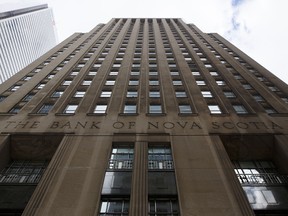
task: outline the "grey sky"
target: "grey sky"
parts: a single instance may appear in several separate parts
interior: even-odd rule
[[[193,23],[199,27],[205,33],[216,32],[223,36],[262,65],[288,84],[288,68],[286,67],[288,44],[284,42],[288,37],[288,15],[287,11],[288,7],[288,0],[185,0],[121,0],[83,0],[79,1],[57,0],[38,0],[38,2],[46,2],[54,11],[55,20],[60,42],[75,32],[88,32],[95,26],[100,23],[107,23],[111,18],[118,17],[174,17],[181,18],[188,23]],[[0,2],[17,2],[20,0],[0,0]],[[25,2],[29,0],[23,0],[20,2]]]

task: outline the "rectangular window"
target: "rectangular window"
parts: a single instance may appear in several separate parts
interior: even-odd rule
[[[219,106],[217,105],[208,105],[208,107],[210,111],[211,114],[221,114],[222,112]]]
[[[157,80],[149,80],[149,85],[151,86],[155,86],[159,85],[159,81]]]
[[[133,104],[134,105],[128,104],[127,103],[124,107],[124,113],[127,114],[135,114],[137,111],[137,106]]]
[[[191,75],[196,76],[200,76],[200,72],[196,71],[195,71],[191,73],[193,74]]]
[[[180,215],[178,203],[177,199],[169,198],[149,198],[149,207],[148,212],[149,216],[171,216],[178,216]]]
[[[239,114],[247,114],[248,112],[244,106],[242,105],[233,105],[233,107],[236,113]]]
[[[172,158],[172,154],[170,146],[166,145],[156,146],[158,145],[150,145],[148,149],[148,169],[151,170],[173,170],[174,168],[173,160]]]
[[[160,96],[160,91],[150,91],[149,93],[149,97],[152,98],[159,98]]]
[[[67,86],[69,86],[72,82],[72,80],[67,80],[63,82],[62,85]]]
[[[133,146],[129,145],[115,145],[114,147],[113,145],[112,151],[110,156],[108,169],[113,170],[121,170],[125,169],[128,170],[132,170],[133,166],[134,150]]]
[[[262,97],[259,95],[253,95],[253,98],[258,102],[264,101],[263,97]]]
[[[57,91],[53,92],[53,94],[51,96],[51,97],[56,98],[58,98],[62,96],[64,92],[62,91]]]
[[[76,91],[76,94],[75,92],[74,97],[79,98],[85,97],[84,96],[86,92],[84,91]]]
[[[211,74],[209,75],[214,76],[218,76],[219,74],[217,72],[213,71],[209,73]]]
[[[93,113],[100,113],[98,114],[102,113],[100,114],[106,113],[107,105],[103,104],[98,104],[100,105],[96,105],[96,106]]]
[[[106,84],[104,85],[111,86],[115,85],[115,80],[108,80],[104,83]]]
[[[27,102],[31,100],[35,94],[30,94],[32,93],[28,94],[21,100]]]
[[[229,91],[224,91],[226,92],[223,92],[226,97],[229,98],[236,98],[236,96],[233,92]]]
[[[188,114],[192,113],[191,106],[189,105],[179,105],[179,110],[181,114]]]
[[[44,114],[47,113],[52,109],[53,105],[51,104],[45,104],[39,109],[38,113]]]
[[[91,80],[84,80],[82,83],[82,85],[86,86],[90,86],[92,82]]]
[[[139,85],[139,80],[130,80],[129,82],[129,86],[135,86]]]
[[[128,199],[118,198],[120,199],[112,198],[105,198],[107,199],[102,198],[101,201],[100,213],[98,214],[101,216],[107,216],[111,215],[116,216],[128,216],[129,208],[129,201]]]
[[[0,172],[0,183],[8,183],[27,184],[29,183],[33,184],[37,184],[40,180],[49,162],[45,161],[33,161],[15,160],[7,167]]]
[[[180,80],[173,80],[172,82],[174,86],[178,86],[182,85],[182,81]]]
[[[102,91],[100,97],[104,98],[108,98],[111,97],[112,92],[110,91]]]
[[[149,113],[154,114],[158,114],[162,113],[162,106],[161,105],[151,104],[149,107]]]
[[[225,81],[219,80],[216,81],[216,82],[218,86],[222,86],[226,85]]]
[[[202,86],[206,85],[205,81],[203,80],[197,80],[196,83],[198,86]]]
[[[211,92],[212,91],[201,91],[203,97],[206,98],[212,98],[213,96]]]
[[[175,93],[177,98],[182,98],[180,97],[184,98],[182,97],[187,97],[187,95],[185,91],[176,91]]]
[[[64,111],[64,113],[71,114],[75,113],[77,108],[78,108],[78,105],[73,105],[69,104],[69,106],[68,104]]]
[[[136,91],[127,91],[127,93],[126,97],[133,98],[138,97],[138,92]]]

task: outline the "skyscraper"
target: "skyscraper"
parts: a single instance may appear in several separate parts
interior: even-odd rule
[[[52,9],[48,8],[47,4],[22,7],[17,6],[13,4],[10,4],[4,8],[5,5],[1,6],[0,13],[0,84],[42,55],[55,46],[57,41],[56,40],[55,24],[53,16]]]
[[[193,24],[186,24],[180,19],[144,19],[112,19],[108,24],[100,24],[86,34],[76,33],[58,45],[0,86],[0,132],[0,183],[0,212],[20,214],[25,207],[23,215],[128,215],[132,216],[151,215],[209,215],[213,216],[272,215],[288,215],[287,171],[288,157],[287,115],[288,89],[286,84],[216,33],[207,34],[202,32]]]

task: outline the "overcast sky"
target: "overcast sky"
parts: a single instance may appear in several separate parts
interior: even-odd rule
[[[107,23],[111,18],[132,17],[136,18],[139,17],[143,18],[152,17],[182,18],[187,23],[193,23],[205,33],[215,32],[223,36],[247,54],[288,84],[288,67],[286,66],[288,56],[287,52],[288,48],[288,0],[177,0],[88,0],[74,1],[72,0],[38,0],[39,2],[46,3],[53,8],[54,16],[60,42],[75,32],[88,32],[95,26],[100,23]],[[20,0],[0,0],[1,3],[8,2],[16,2]],[[21,0],[22,3],[29,0]]]

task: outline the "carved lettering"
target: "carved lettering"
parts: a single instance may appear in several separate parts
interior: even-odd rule
[[[59,127],[62,128],[68,127],[66,128],[71,129],[71,125],[70,122],[66,122],[63,126]]]
[[[184,122],[184,124],[180,122],[177,122],[177,123],[181,128],[185,129],[188,122]]]
[[[223,125],[224,128],[229,129],[233,129],[235,127],[233,123],[231,122],[224,122]]]
[[[122,122],[116,122],[113,124],[113,128],[118,129],[120,129],[124,127],[124,123]]]
[[[136,123],[134,122],[129,122],[129,126],[128,129],[132,129],[132,127],[134,127]]]
[[[31,128],[38,128],[38,127],[40,123],[39,121],[34,121],[30,127]]]
[[[5,127],[6,128],[7,128],[12,124],[16,124],[16,122],[14,121],[7,121],[7,123]]]
[[[101,123],[102,122],[92,122],[90,129],[94,128],[99,129],[101,128],[97,125]]]
[[[221,126],[217,123],[219,122],[212,122],[212,128],[215,129],[219,129],[220,127]]]
[[[167,129],[173,129],[175,127],[174,123],[170,122],[164,122],[163,127]]]
[[[77,127],[79,126],[83,128],[84,130],[86,128],[87,122],[87,120],[83,125],[81,122],[77,122],[76,125],[75,129],[79,128]]]
[[[242,122],[237,122],[236,126],[242,129],[248,129],[249,127],[250,126],[246,123]]]
[[[278,129],[276,128],[283,129],[282,127],[273,122],[271,122],[272,124],[272,129]]]
[[[201,125],[199,125],[195,122],[193,122],[190,129],[194,129],[194,127],[197,127],[199,129],[203,129],[199,126]]]
[[[156,124],[154,124],[150,122],[148,122],[148,129],[151,129],[151,125],[152,126],[157,129],[159,129],[159,122],[156,122]]]
[[[29,124],[29,121],[28,121],[24,123],[21,122],[21,121],[13,128],[18,128],[19,125],[21,127],[24,128]]]
[[[54,129],[59,127],[59,122],[53,122],[51,126],[49,127],[52,128]]]

